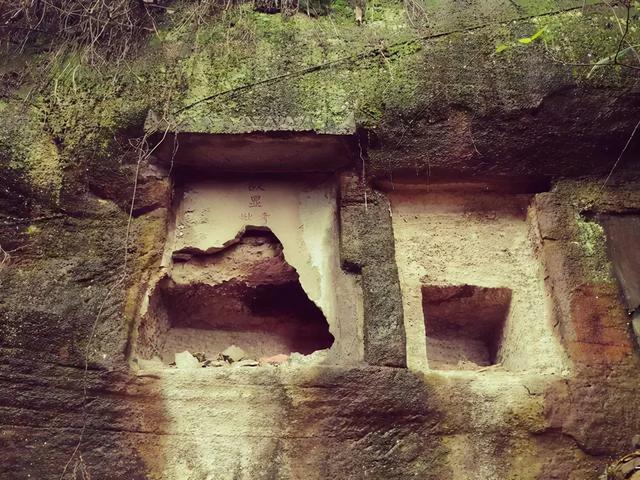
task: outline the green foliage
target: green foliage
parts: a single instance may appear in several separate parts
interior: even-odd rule
[[[528,45],[534,42],[538,39],[542,37],[545,32],[546,28],[542,28],[532,35],[533,36],[520,38],[516,42],[504,43],[500,43],[496,46],[495,53],[499,54],[511,48],[516,47],[520,45]]]
[[[247,4],[225,13],[220,21],[202,27],[193,38],[187,32],[173,42],[191,42],[194,46],[191,53],[179,61],[187,86],[174,100],[174,109],[185,108],[174,119],[182,128],[202,132],[246,131],[253,128],[273,128],[273,122],[284,122],[292,128],[310,129],[327,133],[339,133],[341,126],[352,125],[355,116],[357,123],[374,124],[387,106],[410,105],[420,79],[415,73],[422,60],[422,42],[416,40],[416,32],[407,24],[403,3],[373,0],[367,4],[367,23],[361,27],[356,24],[353,11],[346,1],[336,2],[331,15],[313,18],[300,14],[287,17],[256,12]]]
[[[522,44],[529,44],[536,40],[537,39],[545,32],[545,28],[543,28],[538,30],[535,34],[529,37],[527,37],[521,38],[517,41]]]
[[[28,226],[25,232],[28,235],[36,235],[40,233],[42,231],[41,230],[37,225],[33,225],[33,224]]]
[[[578,214],[575,217],[577,230],[577,245],[580,249],[580,254],[585,271],[593,280],[602,283],[610,283],[613,277],[612,272],[612,267],[606,251],[606,237],[603,227],[595,221]]]
[[[18,102],[2,103],[0,107],[0,162],[3,166],[5,171],[13,173],[15,177],[22,178],[20,188],[27,191],[35,197],[46,198],[52,203],[57,203],[62,183],[62,165],[58,148],[53,139],[44,128],[44,124],[37,108],[24,105]]]

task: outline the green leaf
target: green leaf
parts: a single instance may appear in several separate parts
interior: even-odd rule
[[[527,37],[521,38],[517,41],[522,44],[529,44],[531,43],[537,39],[544,33],[545,29],[546,28],[541,28],[543,29],[538,30],[535,34],[529,37]]]
[[[500,53],[510,48],[509,45],[502,43],[497,46],[495,50],[495,53]]]
[[[537,39],[538,38],[545,32],[545,28],[543,28],[539,30],[531,37],[530,37],[532,41]]]

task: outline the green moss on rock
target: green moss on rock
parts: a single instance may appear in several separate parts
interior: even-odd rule
[[[577,240],[581,249],[581,253],[582,263],[586,273],[591,280],[598,283],[609,283],[613,282],[613,275],[612,266],[607,254],[606,247],[606,236],[603,227],[598,223],[577,214],[576,218],[577,236]]]
[[[248,4],[226,13],[220,21],[203,27],[195,35],[193,52],[180,62],[188,88],[174,108],[185,108],[175,116],[175,121],[181,130],[212,133],[278,129],[309,130],[330,133],[343,133],[352,129],[354,114],[359,122],[366,123],[377,116],[383,102],[408,103],[420,80],[414,69],[420,63],[414,54],[420,51],[420,43],[415,41],[415,32],[406,20],[402,3],[377,0],[368,4],[366,26],[356,26],[351,9],[338,2],[332,16],[311,18],[303,14],[287,17],[254,12]],[[189,41],[187,36],[178,41]]]
[[[0,155],[4,169],[8,170],[22,185],[22,189],[29,191],[36,197],[47,198],[54,203],[58,201],[62,184],[62,165],[58,149],[51,136],[45,129],[37,109],[17,102],[3,102],[0,106]]]

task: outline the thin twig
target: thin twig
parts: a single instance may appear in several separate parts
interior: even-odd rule
[[[2,257],[0,260],[0,273],[2,272],[4,268],[8,265],[11,259],[11,257],[9,253],[0,245],[0,256]]]
[[[628,29],[630,19],[627,15],[627,20],[626,27],[623,27],[619,17],[618,16],[616,11],[614,5],[605,0],[602,2],[610,8],[618,26],[619,31],[623,38],[626,37],[625,29]],[[624,42],[628,45],[627,46],[631,48],[638,62],[640,63],[640,56],[637,51],[635,47],[628,40]],[[628,7],[627,12],[630,12],[630,7]],[[618,48],[618,52],[620,51]]]
[[[620,153],[616,161],[609,172],[609,173],[602,185],[598,193],[600,197],[603,191],[618,165],[623,157],[640,126],[640,121],[635,125],[635,126],[624,147]]]
[[[620,39],[614,59],[614,64],[618,64],[618,58],[622,49],[624,43],[629,30],[630,16],[631,7],[630,5],[626,7],[626,19],[625,24],[624,31]]]

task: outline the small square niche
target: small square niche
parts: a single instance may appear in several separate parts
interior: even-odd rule
[[[491,288],[464,284],[451,286],[422,285],[422,301],[426,335],[427,360],[430,368],[444,370],[474,369],[495,364],[500,345],[503,330],[509,311],[512,294],[510,288]]]

